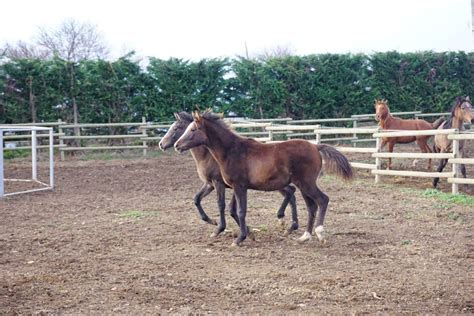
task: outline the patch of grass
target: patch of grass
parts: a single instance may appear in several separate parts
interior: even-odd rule
[[[441,191],[434,189],[427,189],[423,192],[423,196],[428,197],[433,197],[446,202],[457,204],[467,205],[471,205],[474,206],[474,197],[462,194],[453,194],[445,193]]]
[[[407,246],[405,245],[409,245],[413,242],[410,240],[402,240],[401,243],[402,245]]]
[[[448,210],[452,208],[453,206],[449,204],[443,203],[437,203],[433,205],[434,208],[442,210]]]
[[[26,149],[17,149],[15,150],[5,150],[4,153],[4,159],[6,160],[11,159],[28,157],[30,155],[31,151],[32,150]]]
[[[157,216],[158,214],[159,213],[155,211],[149,212],[145,212],[137,210],[128,210],[123,212],[118,216],[121,218],[136,219],[140,219],[146,217],[153,216]]]
[[[404,218],[407,219],[413,219],[415,216],[415,212],[411,211],[406,211],[404,215]]]
[[[252,227],[251,229],[255,231],[266,232],[268,231],[268,227],[267,226],[262,224],[262,225]]]
[[[320,179],[320,180],[325,181],[333,181],[337,178],[335,176],[331,175],[325,173]]]
[[[447,214],[447,218],[454,221],[458,221],[463,222],[464,220],[463,216],[460,214],[456,212],[452,211]]]

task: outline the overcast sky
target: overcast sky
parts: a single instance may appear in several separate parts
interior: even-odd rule
[[[473,43],[471,27],[471,0],[270,0],[171,0],[167,1],[123,0],[108,1],[94,0],[68,1],[38,0],[19,0],[15,1],[0,1],[0,46],[6,42],[31,41],[39,27],[56,27],[66,19],[72,18],[78,21],[95,24],[110,48],[112,59],[134,49],[140,56],[152,56],[164,59],[171,57],[194,59],[245,55],[245,44],[251,56],[278,46],[289,47],[295,54],[364,52],[368,53],[391,50],[396,50],[404,52],[426,50],[442,51],[473,50]]]

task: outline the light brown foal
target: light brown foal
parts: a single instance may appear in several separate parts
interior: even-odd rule
[[[440,119],[432,123],[419,119],[400,119],[391,115],[387,100],[375,100],[375,116],[381,128],[385,130],[425,130],[436,129],[442,121]],[[430,136],[421,135],[419,136],[409,136],[397,137],[383,138],[381,146],[382,150],[388,143],[388,151],[393,153],[394,145],[398,143],[404,144],[416,141],[416,142],[423,153],[430,153],[431,150],[427,143]],[[389,159],[388,165],[387,169],[391,169],[392,165],[391,157]],[[431,170],[431,158],[428,161],[428,169]],[[416,164],[416,159],[413,163]]]
[[[452,128],[460,130],[464,130],[464,123],[474,123],[474,113],[471,100],[468,95],[467,97],[457,97],[451,110],[451,113],[449,118],[439,126],[439,129],[450,129]],[[448,135],[435,135],[433,149],[432,151],[444,153],[452,151],[452,141],[448,139]],[[464,146],[465,142],[462,140],[459,141],[459,150],[461,158],[465,157]],[[437,170],[439,173],[443,170],[447,163],[448,159],[441,159],[440,163]],[[466,179],[466,168],[464,164],[461,164],[460,167],[462,176]],[[433,185],[436,189],[440,178],[434,178]]]

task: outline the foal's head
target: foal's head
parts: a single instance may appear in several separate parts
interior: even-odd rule
[[[206,126],[216,123],[218,126],[222,126],[226,128],[225,122],[221,120],[221,115],[213,113],[212,111],[208,110],[202,114],[198,111],[193,112],[193,116],[194,120],[186,129],[184,133],[176,142],[174,146],[176,151],[180,152],[186,150],[199,146],[203,145],[208,146],[209,142]]]
[[[176,120],[170,127],[168,131],[159,143],[159,148],[164,151],[169,148],[173,146],[178,139],[182,136],[189,124],[193,123],[193,116],[185,112],[181,112],[179,113],[174,113]]]
[[[463,122],[468,123],[474,123],[474,113],[471,100],[470,100],[469,96],[465,97],[457,97],[454,105],[451,111],[451,117],[455,117]]]
[[[382,100],[375,100],[375,106],[374,104],[375,110],[375,117],[377,121],[385,120],[389,114],[390,112],[387,99],[386,101],[385,99]]]

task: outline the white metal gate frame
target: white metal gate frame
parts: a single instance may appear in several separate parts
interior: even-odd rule
[[[48,190],[52,190],[54,187],[54,148],[53,129],[48,127],[28,126],[10,126],[0,125],[0,198],[7,196],[15,195],[25,193]],[[4,149],[4,132],[31,132],[31,146],[32,168],[32,174],[31,179],[4,179],[4,157],[3,153]],[[37,149],[37,132],[43,132],[48,130],[49,136],[49,184],[42,182],[38,180]],[[34,182],[41,185],[43,187],[16,192],[5,193],[4,188],[4,183],[7,181]]]

